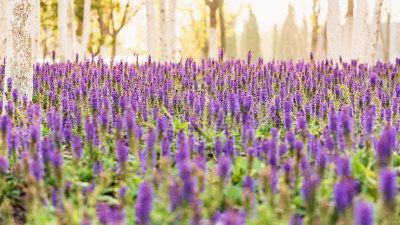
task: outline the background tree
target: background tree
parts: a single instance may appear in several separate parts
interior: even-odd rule
[[[59,56],[61,61],[65,61],[71,57],[71,51],[70,53],[71,45],[68,45],[68,21],[67,17],[68,9],[67,10],[68,4],[67,0],[59,0],[58,3],[58,36]]]
[[[250,6],[249,9],[249,17],[247,21],[245,22],[243,31],[242,40],[242,57],[247,57],[248,50],[252,52],[252,59],[257,59],[262,56],[260,46],[260,37],[259,30],[256,18]]]
[[[123,5],[120,1],[110,0],[96,0],[93,8],[96,10],[100,36],[99,35],[98,42],[98,49],[96,53],[100,53],[102,55],[106,54],[107,37],[111,38],[110,39],[111,50],[111,54],[114,58],[117,55],[118,35],[121,31],[131,20],[139,11],[144,4],[144,1],[140,0],[134,1],[129,0]]]
[[[351,58],[354,59],[358,60],[363,63],[365,56],[365,50],[366,42],[367,30],[368,10],[367,1],[357,1],[356,9],[355,18],[353,29],[352,40],[352,45]]]
[[[4,56],[5,58],[6,44],[6,32],[3,32],[7,29],[6,27],[7,23],[1,22],[1,21],[5,21],[7,20],[6,16],[7,12],[7,0],[0,0],[0,29],[2,32],[0,32],[0,60],[3,60]]]
[[[218,43],[216,25],[217,27],[217,19],[216,14],[217,10],[220,5],[220,0],[205,0],[206,4],[209,8],[210,15],[209,32],[209,57],[213,58],[217,58],[218,54]]]
[[[385,61],[389,61],[390,57],[390,47],[391,37],[390,39],[391,34],[390,30],[391,26],[391,0],[386,0],[385,12],[386,14],[386,26],[385,30],[382,24],[380,28],[382,32],[380,32],[382,41],[383,48],[383,60]],[[385,35],[383,35],[383,31],[385,31]]]
[[[327,57],[334,60],[338,61],[341,54],[341,42],[342,38],[341,34],[340,15],[340,8],[339,1],[337,0],[328,0],[327,25]]]
[[[34,36],[33,55],[33,61],[35,62],[37,61],[39,57],[40,45],[40,0],[35,0],[33,1],[34,7],[34,19],[33,28]]]
[[[352,38],[353,30],[353,24],[354,12],[353,14],[354,8],[354,0],[348,0],[348,6],[346,16],[346,23],[344,24],[343,35],[343,59],[347,61],[351,59]]]
[[[78,23],[78,28],[76,32],[77,34],[77,43],[79,51],[79,55],[83,58],[85,58],[88,47],[89,40],[91,28],[90,26],[91,22],[91,0],[83,0],[83,5],[82,0],[75,0],[78,1],[74,4],[79,7],[79,10],[75,10],[77,11]],[[82,5],[84,6],[82,10]],[[76,6],[75,9],[77,8]]]
[[[6,30],[7,36],[6,55],[7,61],[5,69],[5,81],[11,77],[13,81],[13,88],[18,90],[20,96],[26,95],[28,99],[32,99],[33,87],[33,55],[34,35],[33,28],[35,20],[35,4],[34,0],[8,0],[7,17],[7,28]],[[7,90],[7,82],[4,82],[4,90]]]
[[[312,24],[312,28],[311,45],[311,52],[316,53],[317,49],[318,35],[319,26],[318,22],[320,11],[320,7],[319,0],[313,0],[313,13],[311,17]]]
[[[381,11],[383,3],[383,0],[377,0],[375,1],[375,5],[371,27],[371,32],[368,44],[367,61],[370,65],[374,63],[375,62],[377,45],[378,44],[379,30],[380,25],[381,21]]]
[[[147,28],[146,32],[147,40],[147,49],[148,53],[152,58],[153,60],[157,60],[157,39],[156,20],[154,0],[146,0],[146,8]]]
[[[182,26],[181,34],[179,37],[179,42],[182,47],[181,57],[190,57],[199,60],[207,57],[208,53],[208,34],[207,29],[208,27],[206,18],[207,16],[206,7],[207,7],[204,1],[193,1],[195,2],[182,1],[181,9],[184,20],[188,22],[188,26]]]
[[[166,62],[169,58],[170,57],[169,52],[169,44],[168,42],[169,38],[167,37],[168,29],[167,9],[167,0],[161,0],[159,1],[159,5],[160,27],[160,34],[161,54],[161,60],[162,62]]]
[[[39,51],[41,51],[41,57],[44,58],[51,55],[52,50],[55,50],[58,42],[57,38],[58,22],[58,11],[57,7],[58,3],[56,0],[41,0],[40,3],[40,41],[40,47]]]
[[[279,49],[280,53],[278,54],[279,58],[281,58],[287,60],[292,59],[297,60],[299,56],[300,34],[299,36],[297,25],[296,27],[295,20],[295,11],[293,5],[289,4],[288,9],[288,14],[284,22],[279,40]]]
[[[225,48],[224,46],[226,57],[229,58],[236,57],[238,56],[236,30],[236,21],[238,17],[241,13],[242,12],[242,8],[241,6],[237,12],[233,12],[228,10],[223,10],[224,17],[224,21],[225,29],[224,27],[225,33]],[[222,40],[221,41],[221,47],[223,47]],[[221,33],[221,37],[222,39],[222,35]]]
[[[220,38],[221,48],[226,49],[226,31],[225,27],[224,10],[224,0],[219,0],[219,14],[220,32]]]
[[[169,54],[169,61],[175,61],[177,56],[176,34],[176,14],[177,0],[170,0],[168,6],[168,23],[169,29],[168,27],[169,49],[170,53]]]

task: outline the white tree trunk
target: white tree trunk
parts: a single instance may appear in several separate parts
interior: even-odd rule
[[[67,31],[69,47],[70,51],[69,52],[69,59],[73,59],[75,55],[77,52],[76,46],[77,46],[76,36],[75,21],[74,3],[73,0],[68,0],[67,11],[67,20],[68,18],[67,27]]]
[[[157,60],[157,38],[156,21],[154,5],[154,0],[146,0],[146,9],[147,15],[146,13],[147,19],[147,47],[148,53],[152,58],[153,60]]]
[[[6,18],[7,12],[7,0],[0,0],[0,60],[3,61],[4,56],[5,58],[6,48],[6,33],[7,25],[6,21],[7,17]],[[0,63],[0,64],[1,65],[3,62]]]
[[[13,89],[18,89],[20,98],[25,94],[31,101],[33,90],[33,69],[32,65],[33,61],[33,51],[32,47],[34,44],[34,37],[33,26],[35,22],[34,4],[34,0],[7,0],[8,4],[7,17],[7,29],[6,31],[7,35],[6,56],[7,60],[5,69],[4,90],[7,90],[7,80],[10,76],[12,79]]]
[[[169,27],[168,33],[169,31],[168,38],[169,36],[170,55],[170,60],[175,61],[177,56],[176,41],[176,14],[177,0],[170,0],[168,7],[169,25],[170,29]]]
[[[90,18],[91,4],[91,0],[85,0],[84,3],[83,22],[83,28],[82,37],[80,37],[79,49],[80,53],[79,54],[82,60],[84,60],[85,59],[88,46],[89,39],[90,33]]]
[[[328,40],[327,52],[327,56],[328,58],[332,58],[334,61],[338,61],[341,53],[341,36],[340,13],[340,9],[339,0],[328,0],[328,5],[327,26],[327,36]]]
[[[342,42],[343,46],[342,48],[343,50],[343,59],[346,61],[350,61],[351,59],[352,40],[353,28],[354,19],[353,16],[353,9],[352,4],[353,6],[353,0],[348,0],[350,6],[351,4],[351,8],[349,5],[348,10],[346,17],[346,22],[343,28],[343,38],[342,36],[343,44]]]
[[[367,26],[368,14],[368,8],[367,1],[362,1],[358,0],[357,3],[356,7],[355,20],[353,31],[352,40],[352,45],[351,58],[354,59],[358,60],[360,63],[364,63],[365,57],[365,51]]]
[[[67,14],[67,5],[68,7],[67,1],[69,0],[59,0],[58,3],[58,36],[59,56],[61,61],[66,61],[70,56],[70,50],[71,46],[69,44],[68,46],[68,41]]]
[[[166,11],[167,7],[166,0],[161,0],[159,1],[160,7],[160,33],[161,53],[161,62],[165,62],[169,60],[170,58],[169,49],[169,45],[168,41],[169,39],[167,35],[168,33],[168,21],[166,13],[168,13]]]
[[[33,62],[37,62],[38,58],[39,58],[40,46],[40,0],[33,0],[34,2],[34,15],[35,17],[33,27],[34,36],[33,55]]]
[[[217,31],[215,27],[210,27],[209,30],[209,57],[214,58],[216,59],[218,56],[218,42]]]
[[[376,51],[378,42],[379,32],[379,28],[381,21],[381,13],[383,2],[383,0],[376,0],[375,2],[375,6],[374,10],[373,17],[371,24],[371,31],[369,40],[368,45],[368,50],[367,54],[368,60],[369,65],[370,65],[374,64],[376,56]]]

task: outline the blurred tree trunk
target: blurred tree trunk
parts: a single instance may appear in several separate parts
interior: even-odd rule
[[[34,37],[33,54],[33,62],[37,62],[39,56],[40,46],[40,0],[34,0],[34,21],[35,19],[33,26]]]
[[[339,60],[339,59],[341,52],[341,40],[342,36],[341,35],[340,14],[340,8],[339,1],[337,0],[328,0],[328,5],[327,26],[327,45],[328,43],[327,50],[327,58],[331,58],[335,61]]]
[[[352,38],[354,14],[353,12],[354,10],[354,0],[348,0],[348,7],[346,15],[346,24],[344,25],[343,40],[343,51],[344,49],[343,55],[344,53],[343,57],[345,61],[349,61],[351,58]]]
[[[146,6],[147,26],[147,49],[148,53],[152,58],[153,60],[157,60],[157,41],[156,36],[157,38],[156,21],[154,5],[154,0],[146,0]]]
[[[391,17],[391,2],[392,1],[388,0],[386,2],[386,16],[387,20],[386,25],[386,33],[384,38],[383,33],[384,32],[382,32],[381,33],[383,49],[383,57],[385,62],[388,62],[390,59],[390,35]],[[383,27],[381,25],[381,31],[382,31],[383,31]]]
[[[167,8],[167,4],[166,0],[160,0],[159,2],[160,6],[159,11],[160,9],[160,34],[161,54],[161,62],[165,62],[169,60],[170,56],[169,55],[169,47],[167,34],[168,32],[168,22],[166,12]]]
[[[353,27],[352,42],[351,58],[359,61],[363,64],[365,57],[365,51],[367,26],[368,14],[368,10],[367,1],[357,1],[357,2],[354,25]]]
[[[7,35],[6,56],[7,60],[5,69],[4,90],[7,90],[7,79],[11,77],[12,79],[13,89],[17,89],[21,98],[25,94],[29,100],[32,100],[33,88],[33,69],[32,65],[33,61],[33,56],[34,34],[33,29],[35,21],[34,4],[35,4],[34,0],[7,0],[8,4],[7,17],[7,27],[6,31]]]
[[[176,39],[176,14],[177,0],[170,0],[168,6],[168,11],[169,27],[168,31],[169,43],[169,56],[169,61],[175,61],[177,56]]]
[[[224,0],[220,0],[219,10],[219,14],[220,30],[220,36],[221,48],[226,49],[226,33],[225,24],[223,8]]]
[[[319,28],[318,24],[319,12],[320,14],[319,0],[313,0],[313,6],[312,25],[312,33],[311,48],[311,52],[313,52],[315,54],[317,50],[318,36],[318,28]]]
[[[220,6],[219,0],[205,0],[207,5],[209,6],[210,14],[210,18],[209,37],[209,57],[213,58],[217,58],[218,54],[218,43],[216,26],[217,24],[216,12],[218,8],[219,4]]]
[[[69,51],[71,47],[68,42],[68,30],[67,23],[68,19],[67,18],[67,14],[68,10],[67,9],[68,5],[67,0],[59,0],[58,3],[58,43],[60,60],[62,61],[66,61],[70,56],[70,55]]]
[[[8,0],[0,0],[0,31],[1,29],[0,36],[0,60],[2,61],[5,56],[6,48],[6,35],[7,23],[4,21],[7,21],[7,16],[6,18],[7,10],[7,4]],[[0,63],[1,65],[2,63],[2,62]]]
[[[370,65],[374,64],[376,56],[376,52],[378,41],[379,33],[379,29],[381,21],[381,13],[383,2],[383,0],[376,0],[375,2],[375,6],[373,15],[373,19],[371,25],[371,32],[368,44],[368,50],[367,55],[368,59],[367,61]]]
[[[98,16],[98,19],[100,31],[99,47],[98,51],[100,55],[100,56],[105,57],[107,53],[106,52],[106,48],[105,43],[106,37],[108,33],[108,27],[105,23],[103,17],[103,11],[102,6],[101,6],[98,4],[96,4],[96,8]]]
[[[67,7],[67,30],[69,54],[68,59],[73,59],[75,54],[77,53],[76,37],[75,19],[75,15],[74,4],[73,0],[68,0]]]
[[[88,47],[90,32],[90,20],[91,4],[91,0],[84,0],[84,5],[82,31],[82,35],[83,36],[79,37],[79,46],[80,54],[79,52],[80,57],[84,60],[86,56],[86,54]]]

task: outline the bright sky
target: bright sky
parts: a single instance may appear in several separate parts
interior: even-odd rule
[[[237,20],[237,24],[236,31],[240,34],[243,29],[243,23],[248,16],[247,4],[249,4],[256,16],[261,33],[264,33],[273,27],[275,24],[282,25],[288,13],[288,4],[292,4],[295,8],[296,22],[298,26],[302,26],[304,16],[309,17],[306,19],[310,22],[309,18],[312,13],[312,0],[225,0],[226,5],[230,11],[237,12],[240,7],[242,7],[242,13]],[[145,50],[145,45],[139,43],[145,43],[146,21],[145,5],[127,27],[128,29],[121,30],[121,41],[124,42],[124,47],[128,49]],[[384,14],[386,11],[386,2],[391,1],[392,22],[400,22],[400,0],[384,0],[383,11]],[[327,0],[320,0],[321,14],[321,20],[325,21],[327,8]],[[345,16],[347,9],[347,0],[340,0],[341,11],[342,17],[340,22],[345,23]],[[367,0],[369,9],[370,18],[372,18],[372,14],[375,2],[375,0]],[[179,14],[179,4],[178,4],[177,17],[177,26],[181,26],[185,24],[185,22]],[[179,37],[180,28],[177,28],[177,34]],[[358,0],[354,0],[354,5],[356,6]],[[190,1],[188,0],[178,0],[178,2],[183,1]],[[383,22],[385,22],[385,16],[383,16]],[[203,1],[201,0],[192,0],[195,1]]]
[[[250,4],[257,18],[259,24],[260,30],[264,32],[273,27],[275,24],[282,25],[287,15],[288,11],[288,4],[292,4],[295,9],[296,19],[296,23],[301,26],[304,15],[308,17],[312,14],[312,0],[227,0],[227,2],[231,2],[232,6],[239,8],[241,4]],[[392,14],[392,20],[400,22],[400,0],[391,0],[392,8],[391,6]],[[326,16],[327,6],[327,0],[320,0],[321,12],[321,18],[324,20]],[[344,16],[345,16],[347,9],[347,0],[340,0],[341,11],[342,17],[342,23],[345,22]],[[369,15],[372,15],[373,9],[374,8],[375,0],[367,0],[369,9]],[[242,22],[246,15],[239,19],[238,30],[240,33],[243,28]],[[387,0],[384,1],[383,9],[385,9]],[[354,0],[354,5],[356,8],[357,1],[358,0]]]

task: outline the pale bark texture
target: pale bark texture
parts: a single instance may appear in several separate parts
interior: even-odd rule
[[[174,61],[176,60],[177,54],[176,34],[176,14],[177,0],[170,0],[169,3],[168,7],[169,27],[168,33],[170,50],[170,59],[168,60]]]
[[[167,35],[168,35],[168,21],[166,12],[167,8],[167,4],[166,0],[161,0],[159,1],[160,7],[160,34],[161,54],[161,62],[165,62],[169,60],[170,57],[169,52],[169,45],[168,41],[169,39]]]
[[[390,50],[391,44],[390,46],[391,40],[391,0],[387,0],[386,3],[386,25],[385,36],[383,33],[383,27],[381,24],[381,34],[383,53],[383,60],[386,62],[388,62],[390,58]]]
[[[61,61],[66,61],[70,56],[70,51],[69,51],[71,47],[68,43],[68,39],[67,16],[67,9],[68,5],[67,0],[59,0],[58,3],[58,36],[59,56]]]
[[[370,65],[374,64],[376,56],[376,52],[377,48],[379,33],[379,29],[381,21],[381,13],[383,2],[383,0],[377,0],[375,1],[375,5],[371,27],[371,31],[369,40],[368,45],[368,50],[367,55],[368,59],[367,61]]]
[[[312,24],[312,28],[311,47],[311,53],[312,51],[315,55],[317,51],[318,37],[318,31],[319,27],[318,20],[320,12],[320,9],[319,0],[313,0],[313,9]]]
[[[348,7],[346,17],[346,22],[344,26],[343,33],[343,58],[345,61],[349,61],[351,58],[352,39],[353,27],[353,22],[354,18],[353,14],[354,8],[354,1],[352,0],[348,0]]]
[[[217,23],[216,12],[219,6],[220,5],[219,0],[205,0],[206,3],[209,7],[210,13],[210,17],[209,36],[209,57],[213,58],[217,58],[218,56],[218,40],[216,27]]]
[[[217,58],[218,54],[218,44],[217,33],[217,29],[214,27],[210,27],[209,30],[209,57],[213,58]]]
[[[33,62],[37,62],[38,58],[39,58],[40,46],[40,0],[33,0],[34,4],[34,13],[35,15],[33,27],[34,36],[33,55]]]
[[[88,46],[89,39],[90,33],[90,20],[91,4],[91,0],[85,0],[84,3],[83,22],[83,30],[82,35],[80,38],[79,44],[79,48],[80,54],[79,52],[80,58],[81,56],[83,60],[85,59]]]
[[[67,11],[67,29],[69,53],[68,59],[72,60],[77,52],[76,46],[77,46],[76,42],[76,38],[75,19],[74,4],[73,0],[68,0]]]
[[[368,8],[367,1],[357,1],[355,16],[354,26],[352,37],[352,45],[351,58],[357,60],[361,63],[363,63],[365,59],[365,48],[366,42],[365,38],[366,38],[368,14]]]
[[[341,40],[342,36],[341,35],[340,14],[340,9],[339,0],[328,0],[328,5],[327,26],[327,39],[328,37],[327,56],[328,58],[332,58],[334,61],[338,61],[341,53]]]
[[[35,21],[34,4],[34,0],[7,0],[8,4],[7,9],[7,28],[6,32],[7,34],[6,57],[7,59],[5,71],[5,75],[4,90],[7,90],[7,79],[11,77],[13,82],[12,81],[13,88],[18,90],[21,97],[25,94],[31,101],[33,90],[33,69],[32,65],[33,61],[33,53],[34,35],[33,28]]]
[[[7,28],[6,18],[7,12],[7,0],[0,0],[0,40],[0,60],[3,60],[4,56],[5,58],[6,46],[6,32],[5,32]],[[0,64],[2,64],[1,62]]]
[[[147,47],[148,53],[152,58],[153,60],[157,60],[157,35],[156,24],[155,7],[154,0],[146,0],[146,6],[147,26]]]

